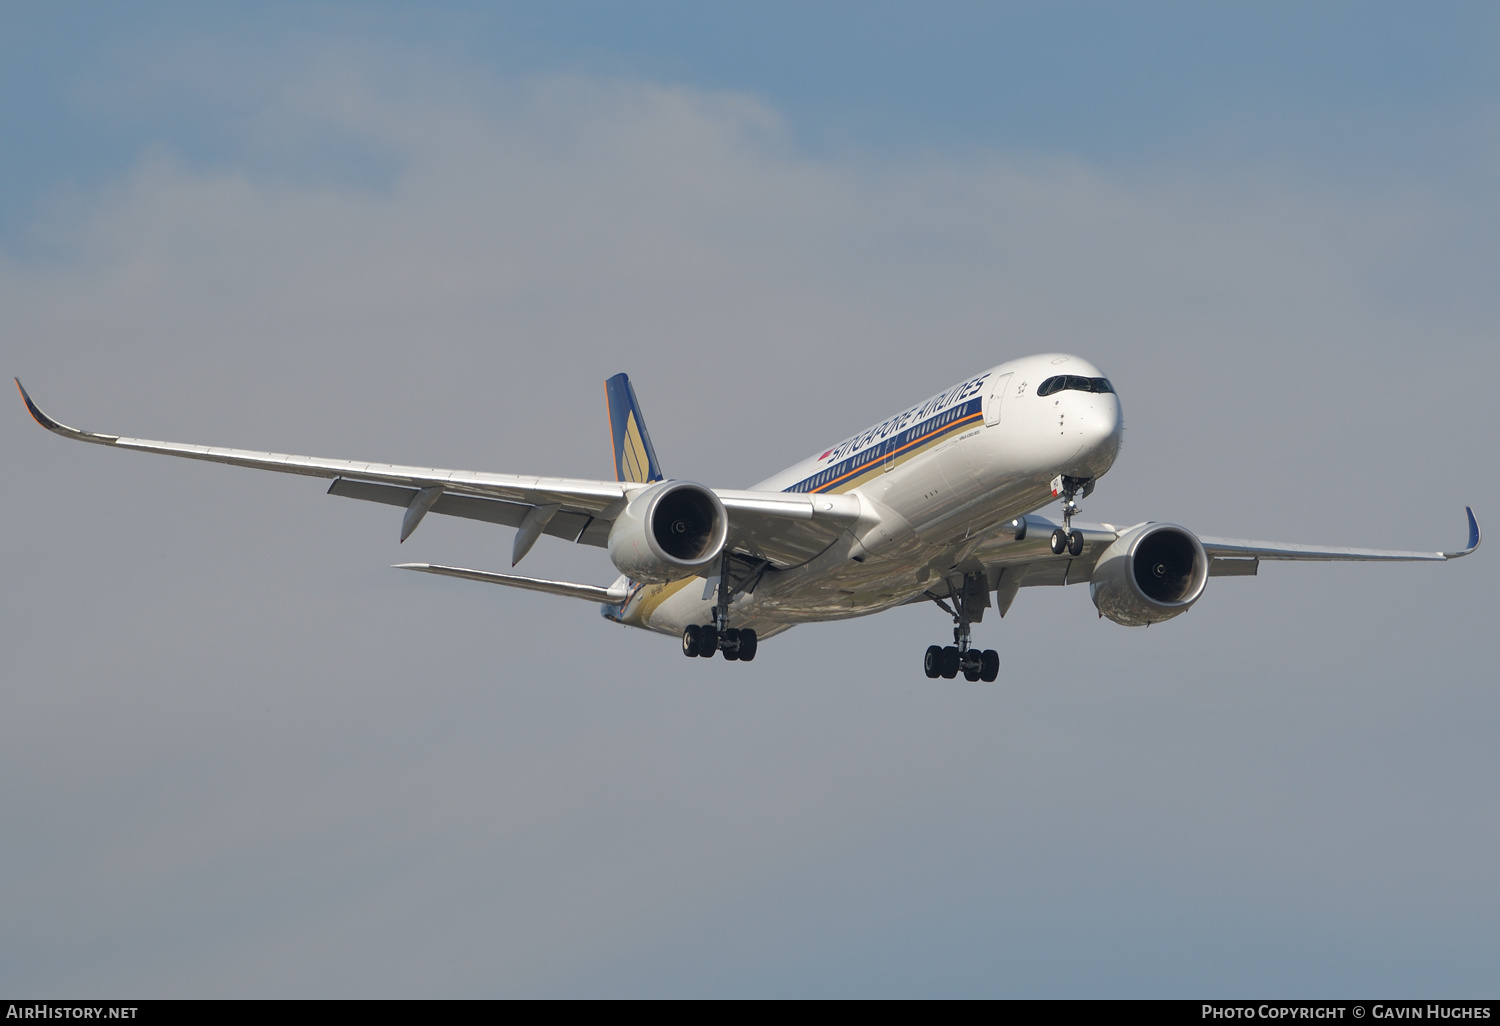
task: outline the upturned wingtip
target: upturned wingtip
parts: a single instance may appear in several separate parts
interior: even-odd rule
[[[101,444],[113,444],[118,441],[118,436],[98,433],[78,429],[62,424],[46,414],[34,401],[17,377],[13,379],[28,410],[38,424],[51,431],[69,438]]]
[[[1466,506],[1466,513],[1469,531],[1467,547],[1458,551],[1442,553],[1447,559],[1459,558],[1469,555],[1479,547],[1482,538],[1481,531],[1471,507]]]
[[[45,414],[35,403],[17,376],[13,380],[23,401],[36,422],[49,430],[56,431],[62,426]]]

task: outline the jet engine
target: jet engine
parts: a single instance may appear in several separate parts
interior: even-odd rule
[[[1128,529],[1102,553],[1091,576],[1090,595],[1101,615],[1125,626],[1144,626],[1175,617],[1190,608],[1203,592],[1208,574],[1209,559],[1197,537],[1182,527],[1161,523],[1147,523]]]
[[[691,482],[664,481],[639,492],[613,522],[608,538],[608,554],[620,572],[635,581],[662,583],[700,574],[714,567],[727,539],[728,515],[722,503],[711,490]]]

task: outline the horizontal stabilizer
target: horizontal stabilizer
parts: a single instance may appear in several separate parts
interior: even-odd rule
[[[422,563],[395,564],[395,568],[405,569],[490,583],[602,603],[619,603],[627,597],[627,591],[623,588],[618,590],[592,585],[539,579],[510,574]]]

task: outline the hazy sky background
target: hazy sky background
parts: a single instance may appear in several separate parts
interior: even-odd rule
[[[0,366],[65,423],[134,436],[484,470],[612,477],[601,380],[629,371],[668,474],[742,487],[990,364],[1034,351],[1071,350],[1099,364],[1122,393],[1127,444],[1084,516],[1120,523],[1166,518],[1207,534],[1437,550],[1463,543],[1463,505],[1495,524],[1500,234],[1500,16],[1493,5],[860,4],[198,5],[0,5]],[[511,531],[434,516],[398,547],[399,510],[324,496],[320,482],[72,444],[38,430],[14,398],[1,420],[0,588],[0,991],[65,996],[951,995],[1046,996],[1493,996],[1500,978],[1500,708],[1490,550],[1450,566],[1263,565],[1259,579],[1214,580],[1191,614],[1146,631],[1098,620],[1084,588],[1032,589],[975,633],[1004,660],[995,686],[926,680],[919,658],[951,628],[931,607],[789,631],[748,665],[683,660],[673,640],[605,624],[592,605],[388,570],[405,559],[504,568]],[[546,539],[522,571],[607,584],[606,555]]]

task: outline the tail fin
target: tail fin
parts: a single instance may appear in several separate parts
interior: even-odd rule
[[[660,481],[664,477],[659,465],[636,397],[626,374],[620,372],[605,381],[611,426],[617,480],[641,483]]]

